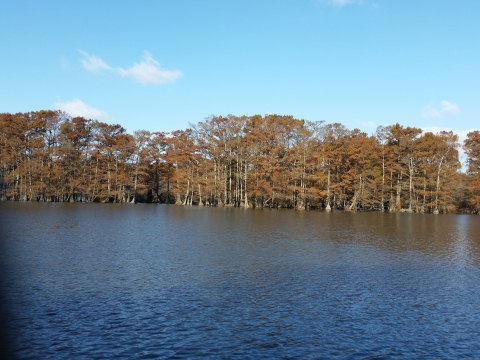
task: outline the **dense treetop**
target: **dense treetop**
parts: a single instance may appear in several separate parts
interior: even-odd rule
[[[479,212],[480,205],[480,131],[471,131],[463,144],[467,157],[468,173],[462,173],[458,155],[458,137],[452,132],[443,131],[436,134],[397,124],[378,128],[374,137],[356,129],[350,130],[338,123],[328,124],[297,119],[291,116],[274,115],[234,116],[211,116],[188,129],[168,133],[141,131],[128,134],[122,126],[78,117],[71,118],[64,111],[41,111],[0,115],[0,197],[4,200],[44,201],[135,202],[161,202],[191,205],[286,208],[304,209],[321,208],[329,209],[406,211],[413,212]]]

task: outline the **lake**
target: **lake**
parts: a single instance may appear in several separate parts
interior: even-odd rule
[[[162,358],[341,358],[480,358],[480,216],[394,213],[303,211],[286,210],[190,207],[152,204],[28,203],[0,202],[2,287],[5,309],[7,340],[15,357],[29,359],[113,358],[118,357],[137,359]]]

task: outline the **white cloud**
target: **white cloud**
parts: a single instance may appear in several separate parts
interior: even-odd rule
[[[87,71],[96,72],[103,70],[113,71],[111,70],[114,70],[106,63],[100,58],[94,55],[91,55],[84,51],[80,50],[79,51],[84,57],[81,61],[82,65]]]
[[[457,105],[449,102],[445,100],[444,100],[441,102],[442,108],[441,112],[444,114],[451,115],[455,114],[460,113],[460,111]]]
[[[350,4],[354,4],[361,5],[363,4],[363,0],[323,0],[324,2],[326,1],[327,3],[336,7],[343,7]]]
[[[376,127],[376,126],[375,122],[371,121],[366,121],[368,122],[358,122],[363,126],[372,128]]]
[[[442,109],[438,110],[434,108],[430,105],[425,106],[422,112],[422,117],[425,118],[439,118],[450,115],[454,115],[460,113],[460,110],[456,104],[452,103],[448,102],[450,101],[443,100],[440,104],[441,104],[441,108]]]
[[[100,58],[94,55],[91,55],[84,51],[78,50],[84,56],[81,60],[82,65],[87,71],[94,72],[99,72],[104,70],[112,72],[125,77],[130,77],[144,85],[151,84],[155,84],[160,85],[168,82],[172,82],[179,78],[184,74],[179,70],[170,70],[162,69],[158,61],[156,61],[148,51],[145,50],[143,60],[139,63],[134,63],[134,65],[127,69],[120,67],[114,68],[109,65]]]
[[[106,112],[101,110],[96,109],[84,103],[80,99],[75,98],[71,101],[62,103],[60,102],[55,103],[55,108],[64,111],[73,117],[80,116],[90,119],[111,119],[110,115]]]
[[[174,81],[183,75],[181,71],[177,70],[169,71],[171,70],[162,69],[159,64],[152,56],[148,51],[145,51],[143,61],[139,63],[134,63],[134,65],[128,69],[118,68],[118,71],[122,76],[131,77],[143,84],[161,84]]]

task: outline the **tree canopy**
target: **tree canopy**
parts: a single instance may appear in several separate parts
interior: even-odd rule
[[[0,115],[0,199],[5,200],[30,201],[144,202],[268,208],[371,210],[443,213],[450,212],[478,212],[480,208],[480,131],[468,133],[464,146],[467,157],[467,173],[462,173],[458,153],[458,136],[452,132],[424,133],[419,128],[405,127],[398,124],[378,127],[375,135],[369,135],[357,129],[350,130],[338,123],[314,122],[283,115],[225,116],[211,116],[187,129],[169,133],[140,130],[130,134],[119,124],[109,124],[81,117],[71,117],[61,111],[43,111]]]

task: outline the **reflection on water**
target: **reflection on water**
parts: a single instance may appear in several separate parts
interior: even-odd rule
[[[12,350],[20,358],[83,358],[119,356],[137,358],[168,357],[297,357],[358,358],[370,357],[480,358],[480,308],[480,216],[334,212],[185,207],[164,205],[62,204],[0,203],[2,255],[4,285],[9,301]]]

